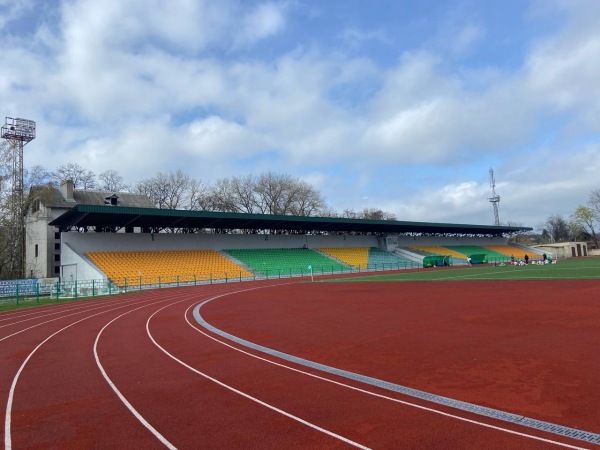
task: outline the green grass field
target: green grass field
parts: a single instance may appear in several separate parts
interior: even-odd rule
[[[557,264],[543,265],[513,266],[509,265],[503,267],[490,265],[480,266],[479,265],[451,268],[434,268],[418,271],[404,271],[392,274],[340,278],[325,280],[321,282],[357,282],[408,281],[465,281],[516,280],[531,280],[600,279],[600,258],[591,257],[583,259],[561,260]]]
[[[591,279],[600,280],[600,257],[590,257],[581,259],[561,260],[558,264],[546,265],[510,266],[498,267],[486,265],[482,266],[461,266],[453,268],[433,268],[419,271],[403,270],[392,274],[378,275],[364,275],[323,280],[318,282],[370,282],[419,281],[476,281],[505,280],[561,280],[570,279],[574,280]],[[68,302],[86,300],[85,296],[77,299],[67,298],[56,300],[46,297],[41,297],[38,304],[34,299],[23,299],[17,304],[12,298],[0,302],[0,312]]]

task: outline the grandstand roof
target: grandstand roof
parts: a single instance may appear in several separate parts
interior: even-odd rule
[[[38,185],[32,187],[29,193],[29,199],[39,198],[45,206],[56,208],[66,208],[70,209],[79,204],[92,205],[105,205],[108,199],[112,198],[116,199],[118,204],[124,206],[143,208],[157,208],[154,204],[146,195],[123,192],[104,191],[77,189],[73,189],[72,198],[67,199],[61,188],[51,185]]]
[[[533,230],[527,227],[458,224],[415,222],[318,217],[306,217],[283,215],[254,214],[196,211],[79,204],[49,223],[65,232],[75,227],[97,227],[101,229],[119,229],[125,227],[142,227],[156,231],[167,228],[192,229],[210,229],[222,231],[241,230],[255,231],[268,230],[286,231],[293,233],[348,233],[450,235],[470,235],[497,236]]]

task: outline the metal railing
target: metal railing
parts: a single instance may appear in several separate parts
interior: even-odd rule
[[[412,269],[421,268],[423,265],[408,261],[401,263],[381,263],[355,267],[342,267],[338,265],[279,269],[271,269],[253,273],[249,277],[245,271],[203,275],[193,274],[168,275],[151,277],[137,276],[115,280],[103,279],[64,281],[58,281],[53,284],[36,284],[25,289],[19,287],[24,284],[17,282],[11,287],[5,286],[0,295],[0,304],[13,303],[20,304],[24,302],[37,303],[67,299],[95,298],[101,296],[107,296],[151,289],[185,286],[205,285],[249,281],[289,278],[347,274]]]

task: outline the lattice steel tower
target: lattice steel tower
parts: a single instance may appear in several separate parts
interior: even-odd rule
[[[24,181],[23,152],[24,146],[36,137],[36,125],[34,121],[20,118],[5,117],[5,125],[1,127],[1,138],[5,139],[10,143],[13,150],[13,178],[11,204],[14,250],[14,265],[13,270],[16,270],[16,275],[23,278],[25,274],[25,243],[24,220]]]
[[[490,186],[492,194],[488,199],[493,205],[495,225],[498,226],[500,225],[499,215],[498,208],[500,200],[500,196],[495,192],[495,181],[494,172],[492,168],[489,169]]]

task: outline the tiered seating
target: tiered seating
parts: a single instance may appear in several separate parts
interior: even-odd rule
[[[415,266],[413,262],[399,256],[371,246],[369,249],[369,259],[367,267],[369,269],[387,269],[385,268],[393,269],[410,267]]]
[[[308,274],[310,271],[309,266],[312,267],[312,271],[316,274],[348,271],[349,267],[322,254],[313,250],[307,249],[233,249],[223,251],[258,273],[268,276],[288,276],[296,274]]]
[[[357,268],[366,268],[369,261],[369,247],[357,247],[355,248],[318,248],[317,250],[330,256],[344,263]]]
[[[170,251],[90,252],[85,255],[116,284],[120,286],[127,285],[184,282],[243,277],[252,277],[253,274],[214,250],[174,250]]]
[[[461,246],[447,246],[446,248],[462,254],[466,256],[469,256],[477,254],[480,255],[487,255],[487,262],[501,261],[505,261],[508,259],[507,255],[491,250],[481,246],[469,246],[463,245]]]
[[[452,256],[454,260],[457,260],[466,262],[466,256],[460,252],[454,251],[448,248],[439,246],[413,246],[408,248],[410,251],[414,250],[426,253],[430,255],[437,255]]]

